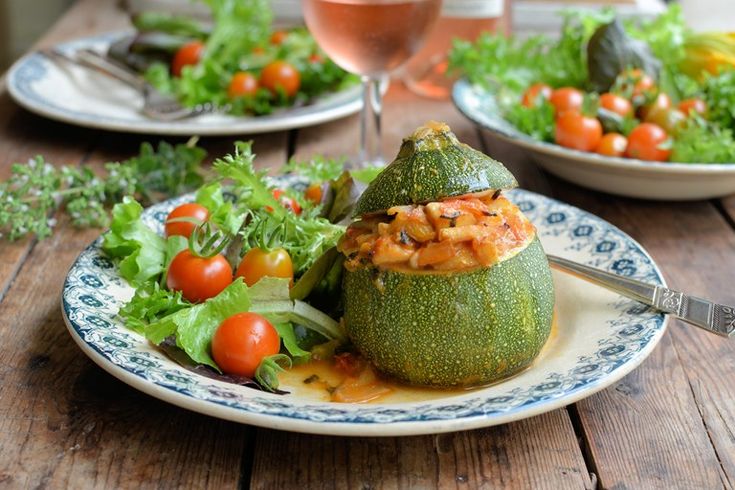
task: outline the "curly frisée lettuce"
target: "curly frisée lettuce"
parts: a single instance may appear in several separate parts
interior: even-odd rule
[[[193,199],[209,211],[207,220],[196,228],[192,237],[203,235],[205,241],[224,236],[221,252],[234,271],[245,253],[252,247],[280,247],[286,249],[293,263],[294,277],[308,276],[308,284],[298,280],[300,295],[292,294],[291,279],[263,277],[249,288],[239,276],[216,295],[201,302],[188,301],[180,291],[168,289],[167,273],[174,258],[188,248],[196,256],[198,249],[196,239],[175,235],[165,238],[149,227],[144,219],[142,206],[130,196],[113,207],[111,229],[103,235],[102,250],[116,261],[120,275],[136,289],[134,295],[119,311],[118,315],[128,328],[142,334],[183,367],[195,366],[221,372],[212,352],[212,338],[225,320],[239,313],[251,312],[263,316],[274,326],[280,340],[280,352],[262,359],[252,381],[248,379],[246,385],[277,392],[277,373],[284,366],[307,361],[315,339],[321,344],[340,345],[346,342],[346,335],[336,320],[304,300],[312,301],[332,313],[339,313],[333,286],[339,283],[339,276],[332,272],[340,268],[332,259],[326,267],[312,267],[327,250],[332,250],[345,229],[319,215],[333,208],[304,201],[303,209],[296,210],[283,201],[280,193],[304,199],[300,191],[275,188],[265,172],[256,171],[250,143],[237,143],[234,154],[216,160],[214,164],[215,179],[201,186]],[[352,182],[348,175],[337,173],[338,162],[316,158],[317,168],[291,163],[290,170],[308,175],[311,182],[338,175],[339,179],[324,182],[337,195]],[[331,298],[325,302],[317,293]],[[349,200],[347,194],[336,200]]]
[[[321,254],[335,245],[345,228],[317,215],[308,208],[300,215],[286,209],[274,196],[275,187],[268,183],[266,173],[256,171],[253,165],[254,156],[250,143],[238,142],[234,154],[218,159],[214,162],[214,169],[225,182],[229,181],[232,185],[229,189],[235,196],[234,208],[242,214],[247,214],[247,222],[240,232],[244,245],[241,256],[255,246],[279,246],[287,250],[292,259],[296,276],[303,274],[316,260]],[[264,237],[275,237],[277,242],[264,244]],[[216,194],[216,187],[212,187],[209,193]],[[327,175],[325,171],[320,177]]]

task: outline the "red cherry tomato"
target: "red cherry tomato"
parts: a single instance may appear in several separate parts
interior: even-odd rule
[[[546,84],[540,83],[535,83],[528,88],[524,94],[522,98],[521,104],[526,107],[534,107],[540,97],[547,100],[551,97],[552,93],[552,88]]]
[[[197,257],[189,249],[185,249],[174,258],[170,265],[167,276],[167,286],[170,290],[181,291],[184,298],[192,302],[200,302],[217,295],[232,282],[232,269],[225,257],[219,254],[209,258]]]
[[[321,184],[312,184],[306,189],[305,194],[305,198],[310,201],[317,205],[321,203],[322,199],[322,193],[323,193]]]
[[[285,39],[286,39],[288,35],[289,34],[285,31],[278,30],[280,31],[275,31],[271,34],[270,39],[270,43],[274,45],[278,45],[282,44]]]
[[[251,248],[242,259],[236,271],[236,277],[242,277],[248,286],[252,286],[264,277],[272,277],[289,279],[293,283],[293,266],[291,258],[287,251],[282,248],[275,249],[271,251],[265,251],[259,248]]]
[[[281,60],[277,60],[266,65],[261,73],[260,80],[260,84],[275,94],[281,89],[288,97],[294,96],[298,91],[300,87],[300,74],[293,65]]]
[[[632,95],[635,96],[641,95],[654,89],[655,87],[655,83],[652,77],[647,74],[640,69],[633,69],[624,73],[624,76],[628,77],[633,83]]]
[[[640,115],[643,120],[648,121],[653,117],[657,117],[657,113],[668,111],[672,105],[670,97],[661,91],[656,97],[653,102],[645,105],[640,108]]]
[[[605,93],[600,96],[599,102],[601,107],[606,109],[623,117],[630,115],[633,111],[633,107],[630,101],[618,95],[611,93]]]
[[[198,64],[204,51],[204,44],[200,41],[192,41],[183,45],[176,53],[173,59],[171,70],[174,76],[181,76],[181,73],[184,66]]]
[[[578,89],[567,87],[563,87],[553,91],[549,99],[550,103],[554,106],[557,116],[566,111],[580,111],[584,100],[584,94]]]
[[[274,198],[278,200],[285,208],[291,211],[297,215],[300,215],[302,211],[300,204],[295,199],[290,197],[286,195],[282,189],[275,189],[272,194]],[[266,210],[272,211],[272,207],[266,206]]]
[[[253,74],[246,72],[237,72],[232,77],[228,86],[228,96],[231,98],[246,96],[252,96],[256,94],[258,89],[258,80]]]
[[[691,112],[695,112],[703,116],[706,114],[707,110],[706,103],[700,99],[694,98],[692,99],[687,99],[680,102],[678,106],[679,110],[688,116]]]
[[[612,132],[604,135],[597,146],[595,150],[597,153],[608,156],[613,156],[618,157],[623,156],[627,147],[627,138],[621,134]]]
[[[179,206],[172,210],[166,218],[165,229],[165,235],[168,237],[177,235],[189,237],[197,225],[205,222],[209,216],[209,211],[203,206],[196,203],[187,203]],[[172,221],[180,218],[189,218],[199,221],[197,223],[186,221]]]
[[[662,147],[669,139],[667,134],[663,129],[656,125],[651,123],[642,123],[632,130],[628,136],[628,145],[626,151],[626,156],[639,159],[651,161],[667,161],[672,150]]]
[[[595,118],[585,116],[575,111],[565,111],[556,120],[555,140],[558,145],[583,151],[592,151],[596,149],[600,142],[603,133],[601,123]]]
[[[224,373],[252,378],[263,359],[278,353],[280,349],[280,338],[277,331],[267,319],[255,313],[247,312],[233,315],[222,322],[215,332],[212,338],[212,356],[219,367]]]

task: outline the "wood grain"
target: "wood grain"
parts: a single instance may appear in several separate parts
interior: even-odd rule
[[[15,488],[47,487],[52,488],[235,488],[239,485],[241,462],[249,454],[250,428],[195,414],[146,396],[111,377],[85,357],[68,334],[59,313],[58,298],[68,267],[83,247],[99,234],[99,230],[75,230],[62,218],[54,236],[35,245],[33,241],[0,245],[0,300],[0,339],[0,445],[0,487]],[[0,178],[6,178],[12,161],[23,161],[40,152],[56,163],[89,163],[98,168],[102,162],[131,157],[142,140],[158,141],[154,138],[93,131],[48,121],[21,110],[3,93],[0,97]],[[126,22],[112,1],[82,1],[76,4],[40,43],[47,45],[51,42],[124,26]],[[286,159],[286,133],[278,133],[257,139],[255,149],[261,166],[278,166]],[[203,140],[212,157],[232,150],[232,138]]]
[[[263,430],[257,432],[251,483],[256,488],[290,488],[297,485],[319,488],[445,488],[452,487],[475,488],[588,488],[592,484],[566,410],[559,410],[533,419],[502,427],[448,435],[401,438],[341,438],[288,434]],[[445,121],[453,128],[461,140],[475,146],[480,144],[475,128],[448,103],[413,97],[400,83],[393,83],[385,99],[384,153],[388,161],[396,154],[402,138],[410,134],[420,125],[431,119]],[[354,155],[358,131],[358,117],[346,119],[302,130],[298,133],[295,155],[303,159],[318,152],[331,156]]]
[[[298,488],[335,489],[346,488],[476,488],[533,489],[591,488],[590,478],[586,471],[566,410],[559,410],[531,419],[486,429],[429,436],[393,438],[348,438],[313,436],[258,429],[251,483],[253,489]]]
[[[722,376],[712,379],[712,373],[720,370],[721,358],[694,347],[693,335],[704,345],[724,346],[722,340],[693,332],[691,327],[682,328],[674,323],[671,333],[667,333],[660,345],[643,365],[614,386],[576,404],[587,446],[588,455],[603,488],[718,488],[729,485],[730,474],[722,470],[722,465],[732,464],[732,441],[728,441],[728,431],[722,430],[712,437],[713,427],[722,427],[729,414],[722,404],[731,402],[733,395],[732,366],[726,367]],[[627,232],[651,253],[669,279],[675,279],[671,286],[707,297],[735,303],[733,293],[723,287],[726,280],[721,271],[735,266],[735,235],[710,203],[660,203],[621,198],[586,190],[547,175],[554,196],[598,215]],[[710,413],[711,422],[702,419],[702,398],[717,397],[721,414]],[[711,439],[719,441],[721,449],[714,450]],[[693,385],[703,390],[699,398],[695,395]],[[717,412],[713,406],[708,405],[708,411]],[[719,281],[710,279],[719,275]]]
[[[3,381],[0,386],[0,482],[11,488],[132,488],[165,485],[201,488],[235,488],[238,482],[240,462],[247,443],[247,428],[191,413],[146,396],[118,381],[93,364],[77,347],[66,330],[59,309],[59,296],[68,267],[80,250],[98,234],[96,230],[77,231],[63,223],[57,234],[36,246],[0,306],[0,377]]]

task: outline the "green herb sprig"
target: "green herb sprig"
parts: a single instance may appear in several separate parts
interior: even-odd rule
[[[104,172],[96,172],[89,166],[64,166],[56,167],[40,156],[31,159],[25,164],[13,164],[9,178],[0,184],[0,236],[15,240],[31,235],[42,239],[51,235],[56,221],[52,213],[58,208],[64,208],[75,227],[100,227],[109,225],[108,208],[128,195],[133,196],[145,205],[193,190],[203,183],[201,164],[207,152],[196,146],[196,138],[187,143],[174,145],[162,141],[156,149],[148,143],[142,143],[139,156],[120,162],[112,162],[104,165]]]

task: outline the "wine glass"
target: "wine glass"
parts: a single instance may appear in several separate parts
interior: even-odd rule
[[[360,75],[363,87],[363,105],[361,116],[360,150],[356,161],[350,162],[356,167],[384,164],[380,141],[382,102],[381,82],[387,78],[388,74],[409,59],[421,46],[439,16],[442,0],[302,0],[304,17],[307,26],[319,45],[335,63],[347,71]]]

